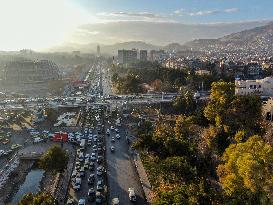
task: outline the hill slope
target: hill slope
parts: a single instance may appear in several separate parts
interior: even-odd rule
[[[246,30],[236,33],[231,34],[218,39],[200,39],[189,42],[184,45],[197,50],[217,51],[228,51],[232,52],[237,51],[243,51],[253,53],[251,52],[258,53],[268,53],[273,51],[273,23],[252,29]]]

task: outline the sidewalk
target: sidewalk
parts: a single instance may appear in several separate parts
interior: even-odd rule
[[[146,199],[149,204],[151,204],[152,198],[152,194],[151,185],[150,183],[147,175],[141,160],[138,153],[134,155],[134,163],[139,176],[140,180],[145,196]]]

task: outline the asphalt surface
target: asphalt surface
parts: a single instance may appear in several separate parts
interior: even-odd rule
[[[134,188],[137,196],[137,201],[133,204],[145,205],[146,203],[144,199],[142,188],[137,174],[130,155],[128,151],[128,145],[126,140],[126,136],[125,132],[123,128],[119,128],[121,139],[115,139],[115,142],[111,142],[111,138],[114,137],[116,138],[116,132],[112,130],[110,136],[106,137],[106,149],[107,173],[109,189],[109,204],[111,204],[111,200],[116,197],[118,197],[120,201],[120,205],[128,205],[132,203],[129,199],[128,190],[130,188]],[[111,145],[115,147],[115,152],[112,153],[110,149]],[[110,125],[106,123],[106,129],[109,128],[110,130]]]

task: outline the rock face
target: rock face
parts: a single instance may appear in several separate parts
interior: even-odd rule
[[[4,68],[4,72],[3,79],[5,83],[19,84],[38,83],[36,82],[42,83],[47,82],[53,80],[57,80],[59,77],[59,71],[58,66],[54,63],[50,61],[46,60],[35,61],[27,60],[15,60],[17,61],[12,61],[6,64]]]
[[[253,28],[255,29],[245,30],[241,32],[234,33],[218,39],[201,39],[192,41],[185,44],[186,46],[191,48],[195,50],[205,50],[213,52],[214,51],[232,52],[241,51],[246,51],[246,52],[266,55],[267,54],[272,53],[273,49],[273,23],[267,24],[269,25]]]

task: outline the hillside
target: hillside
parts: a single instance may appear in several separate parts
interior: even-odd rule
[[[261,53],[265,54],[269,53],[273,51],[273,23],[269,23],[269,24],[265,26],[257,27],[253,29],[246,30],[228,35],[218,39],[200,39],[189,42],[184,45],[197,50],[203,50],[219,52],[220,51],[226,51],[231,52],[242,51],[252,53]]]

